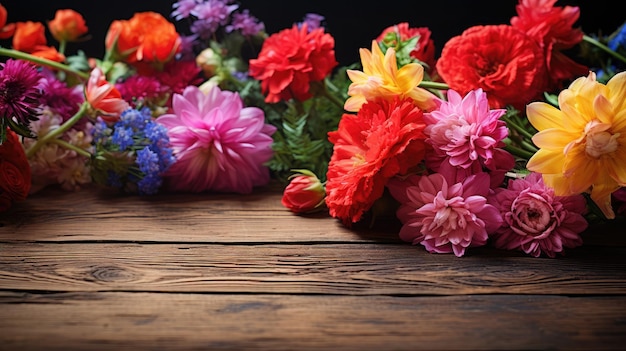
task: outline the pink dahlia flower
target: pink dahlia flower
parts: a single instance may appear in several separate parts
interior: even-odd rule
[[[503,141],[509,134],[505,122],[499,119],[507,111],[503,109],[490,109],[486,94],[480,89],[470,91],[464,98],[455,90],[447,90],[447,101],[442,101],[440,106],[436,110],[423,114],[427,125],[424,131],[427,137],[426,142],[433,146],[432,152],[426,156],[426,165],[435,172],[444,174],[457,182],[461,181],[470,175],[486,171],[490,172],[492,187],[499,186],[504,179],[505,173],[511,169],[515,163],[514,156],[502,149],[505,145]]]
[[[189,86],[180,94],[175,94],[173,98],[173,114],[166,114],[157,118],[157,122],[167,127],[173,153],[177,160],[164,175],[169,187],[176,191],[189,191],[194,192],[211,191],[245,193],[251,192],[253,187],[267,184],[269,180],[269,169],[263,164],[272,158],[272,134],[276,131],[275,127],[265,123],[264,111],[256,107],[243,107],[243,102],[238,93],[220,90],[216,85],[205,94],[197,86]]]
[[[502,220],[497,208],[487,202],[487,198],[490,191],[489,182],[489,176],[485,173],[473,174],[461,182],[450,182],[443,174],[436,174],[421,176],[413,175],[402,181],[395,178],[388,183],[388,187],[393,197],[402,204],[396,213],[403,225],[400,231],[400,238],[405,241],[423,245],[429,252],[442,253],[453,253],[458,257],[463,256],[467,248],[486,245],[488,239],[488,235],[494,232],[500,227]]]
[[[555,196],[553,189],[546,186],[540,173],[531,173],[523,179],[517,179],[509,181],[508,187],[496,189],[491,201],[500,209],[504,222],[501,228],[493,235],[494,245],[499,248],[511,250],[520,250],[534,257],[538,257],[543,253],[549,257],[555,257],[557,253],[563,254],[564,248],[572,248],[582,245],[582,240],[579,234],[587,228],[588,224],[583,215],[586,211],[586,201],[582,195],[566,196]]]

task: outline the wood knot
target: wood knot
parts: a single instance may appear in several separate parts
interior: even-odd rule
[[[99,266],[91,269],[91,276],[99,281],[108,282],[127,282],[131,281],[136,280],[136,274],[126,269],[120,267],[114,266]]]

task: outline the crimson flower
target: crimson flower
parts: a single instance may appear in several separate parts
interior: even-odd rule
[[[12,125],[12,129],[18,129],[19,134],[28,135],[28,125],[30,121],[37,119],[36,115],[36,111],[38,107],[38,100],[41,95],[41,83],[42,77],[38,72],[35,66],[27,61],[9,59],[5,62],[0,64],[0,128],[4,129],[7,125]],[[0,139],[1,144],[4,139]]]
[[[577,63],[566,55],[562,51],[570,49],[581,42],[583,38],[583,32],[578,28],[573,28],[574,23],[578,20],[580,13],[579,7],[566,6],[562,7],[553,6],[558,0],[520,0],[516,8],[518,16],[514,16],[511,20],[512,26],[536,41],[543,50],[547,75],[547,89],[562,89],[562,82],[587,74],[589,70],[586,66]]]
[[[324,33],[324,28],[318,28],[309,32],[305,23],[299,28],[295,23],[291,29],[285,29],[268,37],[264,42],[258,57],[249,61],[249,76],[261,81],[261,89],[266,96],[265,101],[269,103],[273,103],[293,98],[303,101],[312,97],[309,87],[311,82],[322,81],[338,63],[335,58],[334,39],[330,34]]]
[[[509,104],[522,111],[527,102],[539,97],[543,91],[545,66],[542,50],[534,40],[510,26],[503,25],[472,26],[458,36],[452,38],[445,44],[440,57],[436,64],[437,72],[450,87],[463,95],[474,89],[481,88],[487,95],[491,108],[504,108]]]
[[[4,211],[10,208],[14,202],[25,200],[31,188],[31,170],[22,145],[16,133],[11,130],[5,130],[6,140],[0,144],[0,212]]]
[[[387,181],[394,176],[404,174],[423,160],[425,145],[423,111],[416,107],[412,99],[396,99],[389,101],[381,99],[367,102],[363,105],[357,114],[344,114],[336,131],[328,132],[329,141],[335,145],[328,168],[326,190],[327,194],[326,203],[332,216],[341,219],[346,227],[360,220],[363,215],[383,193]]]

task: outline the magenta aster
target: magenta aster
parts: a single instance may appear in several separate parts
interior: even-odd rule
[[[189,86],[180,94],[175,94],[173,98],[173,114],[162,115],[156,121],[167,127],[170,141],[176,161],[164,175],[172,190],[197,192],[208,191],[250,193],[254,186],[265,185],[269,180],[269,169],[264,165],[272,156],[272,134],[276,131],[275,127],[265,123],[264,111],[256,107],[243,107],[243,103],[238,93],[221,90],[215,85],[205,94],[198,87]]]
[[[433,146],[432,152],[426,156],[426,165],[434,171],[448,175],[458,183],[471,174],[487,171],[492,175],[492,186],[499,186],[503,180],[505,172],[509,171],[515,164],[514,156],[502,149],[505,145],[503,141],[508,135],[508,130],[504,121],[498,119],[507,111],[503,109],[490,109],[486,94],[480,88],[469,92],[464,98],[454,90],[447,90],[447,101],[442,101],[437,109],[423,115],[427,125],[424,132],[427,136],[426,142]]]
[[[564,248],[572,248],[582,245],[582,240],[579,234],[587,228],[588,224],[583,215],[586,211],[586,201],[582,195],[566,196],[555,196],[553,189],[546,186],[540,173],[531,173],[523,179],[510,180],[507,188],[498,188],[490,200],[497,206],[502,214],[504,222],[501,228],[493,235],[494,245],[499,248],[511,250],[520,250],[534,257],[538,257],[543,253],[549,257],[555,257],[557,253],[563,253]]]
[[[423,176],[413,175],[404,180],[394,179],[387,184],[393,197],[402,204],[396,213],[403,225],[400,231],[400,238],[405,241],[423,245],[429,252],[440,253],[453,253],[458,257],[463,256],[468,247],[482,246],[487,243],[488,235],[494,232],[500,227],[502,220],[497,208],[487,202],[487,198],[490,190],[489,183],[489,176],[485,173],[480,173],[469,176],[461,182],[451,182],[443,175],[439,173]]]
[[[36,69],[34,65],[26,61],[9,59],[4,63],[0,63],[1,70],[0,71],[0,119],[2,122],[0,126],[5,131],[5,126],[12,123],[16,123],[27,131],[29,122],[36,119],[36,112],[38,105],[38,99],[41,93],[40,84],[41,76]]]

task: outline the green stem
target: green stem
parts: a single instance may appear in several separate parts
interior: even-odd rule
[[[449,89],[449,86],[445,83],[436,82],[430,81],[422,81],[418,86],[422,88],[429,89],[445,90]]]
[[[36,56],[12,49],[8,49],[0,47],[0,55],[10,57],[15,59],[19,59],[26,60],[39,65],[51,67],[59,70],[74,74],[84,79],[88,79],[90,74],[80,71],[79,71],[64,64]]]
[[[514,155],[522,158],[526,160],[530,159],[530,158],[535,154],[531,152],[517,147],[507,143],[504,149]]]
[[[525,128],[514,121],[510,118],[503,118],[507,124],[507,126],[511,127],[518,132],[528,139],[532,139],[533,135],[526,130]]]
[[[321,86],[320,90],[323,96],[324,96],[330,100],[330,101],[341,109],[343,110],[344,108],[344,102],[339,99],[336,95],[329,93],[328,89],[327,88],[327,84],[331,84],[330,83],[327,78],[321,85]]]
[[[65,53],[66,46],[67,42],[66,40],[61,40],[59,44],[58,52],[64,55]]]
[[[85,157],[89,158],[93,155],[87,151],[77,146],[67,142],[61,139],[54,139],[49,142],[57,144],[61,146],[66,149],[75,151],[77,153]]]
[[[56,129],[51,131],[47,134],[42,137],[26,151],[27,158],[32,157],[39,149],[52,140],[62,135],[65,131],[69,130],[72,126],[82,118],[89,107],[89,102],[84,102],[78,112],[64,123],[60,127]]]
[[[583,41],[585,41],[593,45],[594,45],[604,51],[610,55],[623,62],[624,63],[626,63],[626,57],[623,56],[605,45],[597,40],[587,35],[583,35]]]

